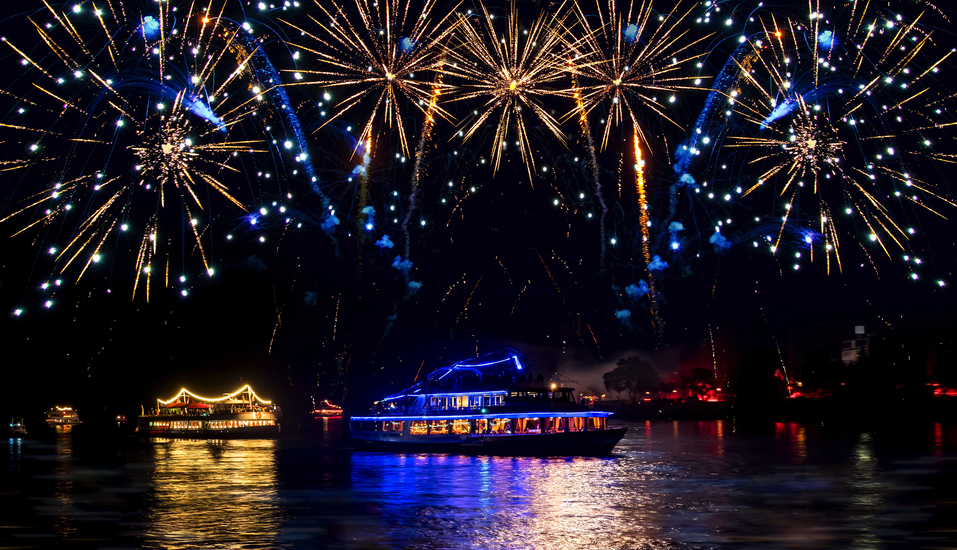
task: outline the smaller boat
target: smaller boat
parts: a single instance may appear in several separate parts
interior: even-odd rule
[[[331,403],[329,400],[322,400],[317,408],[314,404],[314,408],[312,412],[314,418],[337,417],[343,417],[343,412],[341,407]]]
[[[222,439],[229,438],[265,438],[277,436],[280,431],[278,406],[258,396],[250,386],[246,385],[238,390],[218,398],[202,397],[184,388],[169,400],[157,399],[157,407],[139,416],[136,431],[139,435],[151,437],[208,438]]]
[[[22,417],[15,417],[11,419],[9,430],[12,437],[19,437],[27,435],[27,430],[24,422]]]
[[[57,405],[53,407],[46,412],[46,422],[48,426],[53,428],[58,432],[70,432],[75,427],[83,423],[78,417],[77,412],[70,406],[66,405],[62,406]]]

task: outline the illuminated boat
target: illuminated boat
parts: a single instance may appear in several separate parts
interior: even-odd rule
[[[501,352],[480,358],[459,362],[432,372],[422,381],[403,391],[376,402],[371,416],[358,416],[350,418],[350,436],[357,450],[374,450],[424,452],[448,452],[476,454],[558,456],[609,454],[625,434],[626,427],[611,428],[606,425],[610,412],[592,410],[576,402],[573,389],[530,380],[517,354],[510,351],[503,357]]]
[[[314,418],[333,417],[341,417],[343,414],[342,408],[332,403],[328,400],[322,400],[318,406],[314,406],[312,414]]]
[[[184,388],[169,400],[157,399],[157,407],[139,416],[136,431],[139,435],[151,437],[205,438],[265,438],[278,436],[280,429],[278,407],[271,402],[261,398],[247,385],[234,392],[217,398],[202,397]]]
[[[58,405],[53,407],[46,412],[46,424],[59,432],[70,432],[75,427],[83,423],[78,417],[77,412],[70,406],[60,406]]]
[[[9,430],[11,437],[19,437],[27,435],[27,430],[24,421],[22,417],[15,417],[11,419]]]

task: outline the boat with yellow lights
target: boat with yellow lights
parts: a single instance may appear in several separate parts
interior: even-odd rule
[[[350,437],[357,450],[377,450],[407,452],[448,452],[473,454],[553,456],[608,455],[625,435],[626,427],[608,427],[607,421],[612,412],[593,410],[577,402],[573,389],[545,383],[543,379],[531,380],[516,352],[509,350],[461,362],[435,370],[423,380],[403,391],[376,402],[370,416],[355,416],[350,419]]]
[[[237,438],[267,438],[277,436],[280,432],[280,412],[278,406],[258,396],[250,386],[246,385],[238,390],[215,398],[200,396],[184,388],[169,400],[157,399],[156,407],[138,417],[137,433],[142,436],[212,439]]]
[[[46,413],[46,425],[53,428],[58,432],[70,432],[75,427],[83,423],[78,416],[77,412],[69,405],[57,405],[50,408]]]

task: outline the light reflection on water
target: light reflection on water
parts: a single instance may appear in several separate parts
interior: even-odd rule
[[[936,424],[881,436],[866,432],[828,433],[819,426],[791,423],[769,424],[764,431],[745,433],[729,422],[635,422],[612,458],[528,458],[351,452],[343,449],[330,424],[309,437],[223,441],[153,440],[112,445],[64,435],[46,443],[27,440],[0,454],[10,461],[0,469],[0,509],[11,510],[0,527],[0,547],[92,547],[204,548],[569,549],[653,549],[930,548],[957,547],[957,537],[951,527],[957,508],[947,487],[957,484],[957,426]]]
[[[922,485],[945,479],[955,481],[954,463],[919,456],[912,469],[907,462],[877,459],[874,439],[869,433],[835,437],[822,435],[813,427],[791,422],[776,424],[771,433],[731,434],[728,422],[635,422],[612,458],[520,458],[437,455],[353,453],[352,458],[352,488],[355,499],[372,502],[389,534],[383,545],[393,548],[549,548],[561,550],[585,548],[873,548],[893,541],[913,549],[957,542],[944,518],[956,508],[929,494]]]
[[[266,548],[274,546],[284,519],[277,494],[275,446],[275,440],[153,440],[152,452],[154,466],[147,529],[144,535],[144,546],[162,548],[194,548],[203,542],[220,547]]]

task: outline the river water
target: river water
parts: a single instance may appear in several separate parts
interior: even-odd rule
[[[862,548],[957,548],[957,498],[957,426],[929,423],[873,432],[831,432],[818,425],[779,423],[743,430],[726,421],[629,423],[629,432],[610,458],[526,458],[350,452],[337,440],[337,420],[326,420],[315,435],[266,440],[136,440],[61,434],[44,439],[0,439],[0,548],[324,548],[533,549]]]

